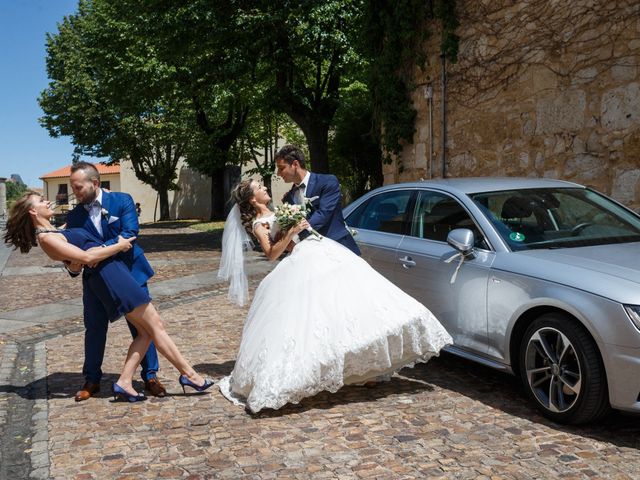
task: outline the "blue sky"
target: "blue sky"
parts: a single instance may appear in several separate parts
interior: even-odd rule
[[[73,147],[68,137],[51,138],[46,130],[40,126],[37,119],[43,114],[36,100],[48,82],[45,65],[45,45],[47,32],[57,32],[57,24],[66,15],[73,14],[77,7],[77,0],[0,0],[0,62],[2,66],[0,77],[0,177],[7,177],[17,172],[29,186],[41,187],[40,176],[70,163]]]

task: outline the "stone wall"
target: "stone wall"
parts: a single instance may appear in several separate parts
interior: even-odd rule
[[[177,182],[181,190],[168,191],[170,219],[208,219],[210,215],[211,182],[210,178],[192,171],[183,160],[179,160],[177,167],[178,175]],[[160,216],[160,208],[157,199],[158,194],[151,186],[138,180],[130,161],[124,159],[120,164],[120,174],[121,190],[130,193],[135,201],[141,204],[141,213],[139,219],[140,223],[152,222],[157,220]]]
[[[564,2],[558,0],[498,1],[458,1],[461,14],[459,62],[447,65],[447,135],[444,176],[522,176],[559,178],[592,186],[635,209],[640,207],[640,5],[637,0],[580,0]],[[440,38],[437,31],[423,47],[427,53],[425,65],[415,65],[413,99],[418,115],[413,141],[392,164],[385,166],[385,183],[442,176],[441,107],[442,103],[441,62],[438,55]],[[433,88],[433,136],[429,125],[429,102],[425,94],[428,84]]]

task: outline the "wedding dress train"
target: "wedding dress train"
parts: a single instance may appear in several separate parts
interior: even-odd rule
[[[303,241],[266,276],[256,290],[243,330],[241,343],[233,372],[218,383],[224,396],[235,403],[247,406],[253,413],[265,408],[277,409],[288,403],[296,403],[321,391],[335,392],[344,385],[363,382],[381,375],[386,375],[417,362],[425,362],[453,339],[427,308],[395,286],[348,249],[328,238],[317,240],[311,237]],[[275,216],[259,219],[270,224],[274,232]]]

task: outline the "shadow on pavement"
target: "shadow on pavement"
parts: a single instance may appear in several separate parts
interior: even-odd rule
[[[426,364],[420,364],[414,368],[402,370],[401,374],[407,377],[415,378],[455,392],[511,415],[543,425],[555,430],[565,432],[573,435],[584,436],[619,446],[640,449],[640,416],[617,411],[613,411],[605,417],[591,424],[578,426],[558,424],[541,415],[525,394],[518,377],[489,368],[459,357],[443,352],[439,358],[435,358]]]
[[[139,240],[140,245],[146,253],[150,253],[172,251],[210,251],[221,248],[221,244],[222,232],[207,232],[185,233],[169,233],[167,234],[159,233],[151,235],[142,235],[142,231]]]
[[[212,378],[216,382],[222,377],[230,375],[233,369],[235,364],[235,360],[231,360],[219,364],[213,363],[203,363],[192,366],[197,371],[202,375]]]
[[[433,387],[421,381],[416,381],[406,378],[392,377],[390,381],[378,383],[372,387],[360,386],[345,386],[335,393],[324,391],[312,397],[303,399],[299,404],[288,404],[278,410],[265,409],[255,414],[249,414],[255,418],[275,418],[292,414],[299,414],[308,410],[315,409],[326,410],[338,405],[366,402],[374,402],[378,399],[392,395],[417,393],[423,391],[432,391]],[[372,409],[377,407],[372,404]]]
[[[17,386],[8,384],[0,385],[0,393],[14,393],[25,399],[32,400],[44,399],[65,398],[72,399],[84,383],[84,378],[82,374],[78,372],[57,372],[22,386]],[[104,374],[101,383],[101,390],[93,397],[100,398],[107,398],[112,397],[111,388],[111,384],[117,380],[119,374]],[[144,388],[142,381],[134,381],[134,387],[141,393]]]

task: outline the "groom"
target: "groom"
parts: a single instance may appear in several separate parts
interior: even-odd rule
[[[105,246],[116,243],[119,235],[127,238],[138,235],[139,224],[134,203],[130,195],[119,192],[109,192],[101,189],[99,172],[94,165],[88,162],[78,162],[71,167],[70,185],[79,204],[67,215],[67,227],[82,227],[104,241]],[[99,391],[108,325],[107,315],[101,303],[89,287],[88,280],[89,273],[85,270],[83,274],[83,310],[85,330],[85,358],[83,368],[85,383],[75,396],[76,401],[86,400]],[[135,243],[129,252],[119,254],[135,279],[143,288],[147,289],[147,281],[154,273],[141,248]],[[142,362],[142,378],[145,384],[145,390],[155,396],[162,397],[166,395],[166,390],[157,378],[156,373],[159,367],[155,346],[152,342]],[[138,335],[134,326],[127,322],[133,338]]]
[[[277,173],[286,183],[293,183],[291,190],[285,194],[282,201],[291,204],[301,204],[304,198],[319,197],[312,204],[312,212],[308,219],[309,224],[321,234],[332,239],[348,248],[356,254],[360,256],[360,251],[352,236],[346,228],[344,219],[342,214],[340,186],[337,178],[333,175],[312,173],[306,169],[306,162],[304,154],[296,145],[284,145],[276,154],[275,158]],[[303,239],[310,234],[307,230],[299,233],[299,239]]]

